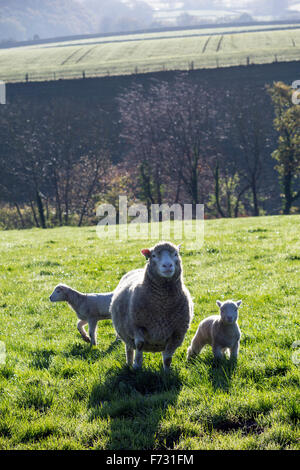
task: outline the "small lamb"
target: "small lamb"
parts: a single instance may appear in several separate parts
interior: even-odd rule
[[[219,360],[223,357],[223,353],[228,349],[230,350],[230,358],[234,360],[237,359],[241,334],[237,321],[238,317],[238,309],[242,302],[241,300],[235,302],[231,300],[228,300],[222,303],[218,299],[216,303],[220,309],[220,315],[213,315],[202,320],[199,325],[196,333],[187,352],[187,358],[188,360],[200,353],[203,347],[207,344],[211,344],[215,360]]]
[[[167,242],[161,242],[152,248],[140,251],[148,261],[144,269],[137,269],[129,272],[123,276],[114,292],[110,308],[113,324],[116,331],[125,344],[127,364],[132,365],[134,350],[135,352],[134,369],[141,368],[143,360],[143,351],[156,352],[162,352],[164,369],[168,370],[171,364],[173,354],[183,341],[193,315],[193,304],[189,292],[183,283],[181,259],[179,253],[179,247]]]
[[[64,284],[58,284],[50,296],[51,302],[66,301],[75,312],[78,318],[77,327],[79,332],[84,340],[92,345],[97,345],[96,334],[97,324],[99,320],[108,319],[112,319],[109,310],[110,305],[113,294],[113,292],[100,294],[92,293],[85,294],[77,291]],[[89,337],[84,328],[84,327],[88,322],[89,328]]]

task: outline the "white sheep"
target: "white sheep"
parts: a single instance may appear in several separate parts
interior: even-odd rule
[[[236,302],[229,300],[223,302],[217,300],[217,304],[220,309],[220,315],[213,315],[202,320],[199,325],[196,333],[187,352],[187,358],[188,360],[200,353],[203,347],[207,344],[211,344],[215,360],[219,360],[223,357],[223,353],[228,349],[230,350],[230,359],[237,359],[239,348],[241,334],[240,329],[237,323],[238,315],[238,309],[242,302],[241,300]]]
[[[63,284],[59,284],[55,288],[49,298],[53,302],[62,301],[66,301],[75,312],[78,318],[77,327],[84,341],[91,343],[91,345],[97,345],[96,334],[97,324],[99,320],[108,319],[112,319],[109,310],[110,305],[113,294],[113,292],[105,293],[102,294],[92,293],[85,294],[77,291],[68,286]],[[88,322],[89,328],[89,337],[84,328],[84,327]]]
[[[164,369],[168,370],[171,364],[173,354],[183,341],[193,315],[193,304],[189,293],[183,282],[181,260],[178,247],[170,243],[160,242],[155,247],[141,251],[148,261],[144,269],[137,269],[129,272],[121,279],[114,293],[111,303],[110,310],[114,327],[119,336],[125,343],[127,364],[131,365],[133,361],[133,354],[136,349],[133,368],[141,368],[143,359],[143,351],[156,352],[162,352]]]

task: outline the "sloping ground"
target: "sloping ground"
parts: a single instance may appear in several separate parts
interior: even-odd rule
[[[0,79],[9,82],[43,80],[50,80],[62,78],[73,78],[112,75],[123,75],[135,73],[145,73],[164,70],[180,70],[208,68],[268,63],[279,61],[294,61],[300,59],[300,26],[275,26],[270,27],[242,27],[176,31],[93,38],[4,49],[0,49]]]

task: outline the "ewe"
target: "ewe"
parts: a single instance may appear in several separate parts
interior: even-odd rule
[[[133,368],[141,368],[143,359],[143,351],[155,352],[162,351],[164,369],[169,370],[174,352],[180,346],[189,327],[193,314],[193,304],[189,293],[183,282],[181,259],[179,253],[179,248],[170,243],[160,242],[155,247],[141,251],[148,261],[144,269],[136,269],[123,276],[114,292],[110,308],[111,316],[116,332],[125,343],[127,364],[131,365],[133,361],[133,354],[136,349]]]
[[[112,319],[109,310],[113,292],[102,294],[96,294],[92,293],[86,294],[77,291],[64,284],[59,284],[54,290],[50,297],[51,302],[66,301],[75,312],[78,318],[77,327],[84,341],[91,343],[91,345],[96,345],[96,330],[98,321],[105,319]],[[89,327],[89,337],[87,334],[83,326],[88,323]]]
[[[241,333],[237,323],[238,313],[238,309],[242,302],[241,300],[236,302],[229,300],[222,303],[218,300],[216,303],[220,309],[220,315],[213,315],[202,320],[199,325],[196,333],[187,352],[187,357],[188,361],[192,357],[200,353],[203,347],[207,344],[211,344],[215,360],[221,359],[226,349],[230,349],[230,358],[237,359]]]

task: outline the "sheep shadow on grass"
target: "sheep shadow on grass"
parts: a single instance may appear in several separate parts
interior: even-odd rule
[[[214,390],[220,389],[227,393],[230,390],[231,386],[231,379],[237,364],[226,359],[224,359],[217,364],[213,362],[209,372],[210,379],[212,383]]]
[[[156,370],[145,368],[135,371],[125,365],[124,367],[111,369],[94,386],[89,397],[90,419],[104,418],[110,420],[110,431],[107,446],[108,450],[131,450],[169,448],[173,448],[180,436],[177,434],[165,436],[159,431],[160,423],[164,417],[168,407],[176,405],[178,395],[182,386],[178,373],[174,369],[167,373],[162,370]]]
[[[215,361],[212,357],[210,361],[209,373],[209,377],[215,391],[219,389],[225,392],[229,391],[231,387],[231,382],[232,376],[236,368],[237,362],[224,357],[221,360]]]
[[[213,387],[214,391],[219,390],[226,392],[230,391],[231,385],[231,380],[235,370],[236,370],[237,362],[229,359],[225,357],[220,360],[215,361],[212,355],[208,353],[202,353],[202,354],[190,360],[193,365],[197,368],[199,367],[199,374],[201,374],[203,367],[207,372],[207,376]]]
[[[95,347],[90,347],[90,345],[86,343],[81,342],[77,342],[71,345],[71,347],[63,354],[67,357],[75,357],[94,362],[108,355],[118,347],[121,340],[115,339],[108,347],[105,351],[101,350],[101,344],[99,344]]]

